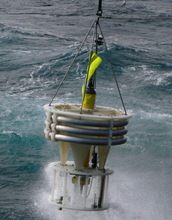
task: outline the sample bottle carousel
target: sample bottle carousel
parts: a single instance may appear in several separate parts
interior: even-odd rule
[[[44,134],[47,139],[58,143],[60,151],[60,160],[49,165],[53,170],[52,191],[50,201],[60,209],[69,209],[89,211],[103,210],[109,208],[108,191],[109,176],[113,173],[113,170],[105,166],[109,154],[111,146],[116,145],[124,144],[126,141],[125,135],[127,131],[125,127],[128,123],[129,116],[126,111],[119,88],[116,78],[115,79],[124,109],[124,112],[116,109],[104,106],[96,106],[96,92],[95,85],[96,71],[102,60],[98,55],[98,47],[105,43],[105,50],[108,56],[108,52],[104,37],[99,22],[100,18],[102,18],[102,1],[99,0],[97,15],[97,20],[93,23],[81,45],[81,46],[72,63],[59,86],[55,95],[49,104],[44,106],[46,112],[46,116]],[[76,58],[93,28],[93,44],[91,48],[89,63],[87,70],[86,78],[82,87],[82,104],[72,104],[68,103],[64,104],[58,103],[52,103]],[[71,149],[73,157],[73,161],[68,161],[68,156]],[[112,71],[113,73],[113,67],[111,64]]]

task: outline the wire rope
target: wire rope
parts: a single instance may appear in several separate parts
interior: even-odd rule
[[[89,29],[89,30],[86,35],[80,46],[80,47],[77,52],[71,64],[65,74],[58,87],[56,91],[49,104],[50,107],[51,105],[58,93],[60,88],[61,88],[61,87],[63,83],[70,71],[75,61],[83,46],[87,38],[90,33],[91,30],[95,23],[95,21],[94,21]]]

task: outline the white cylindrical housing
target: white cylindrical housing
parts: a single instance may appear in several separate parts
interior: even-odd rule
[[[70,209],[88,211],[94,211],[107,209],[109,208],[108,197],[108,178],[113,172],[111,169],[107,168],[103,170],[94,169],[90,168],[87,168],[81,171],[75,170],[73,162],[67,161],[66,165],[62,166],[60,162],[55,162],[50,164],[50,167],[54,170],[53,175],[52,182],[52,186],[53,190],[52,191],[51,202],[55,205],[61,209],[65,208]]]

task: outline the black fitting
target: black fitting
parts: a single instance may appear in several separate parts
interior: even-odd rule
[[[102,0],[99,0],[98,10],[96,15],[101,16],[102,16]]]
[[[99,46],[103,44],[103,36],[102,35],[98,35],[98,37],[96,41],[94,41],[98,44],[96,45],[100,45]]]
[[[97,153],[94,152],[93,155],[92,162],[91,160],[92,164],[92,168],[96,168],[97,166]]]

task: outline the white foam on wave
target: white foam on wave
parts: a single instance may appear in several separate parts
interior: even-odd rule
[[[156,86],[165,85],[169,85],[171,83],[170,79],[172,76],[172,72],[168,72],[162,73],[162,71],[159,71],[152,68],[148,66],[144,65],[136,67],[130,67],[128,68],[131,73],[137,73],[134,77],[134,79],[138,81],[142,81],[146,83],[147,84],[151,84]]]
[[[157,70],[150,69],[146,66],[142,66],[143,70],[143,74],[142,76],[140,75],[141,79],[142,77],[143,79],[147,84],[149,82],[153,84],[154,85],[158,86],[163,85],[169,85],[171,83],[169,79],[172,77],[172,72],[167,72],[163,73],[160,71],[161,72],[157,72]],[[138,77],[137,75],[136,79]]]
[[[148,120],[150,119],[154,121],[159,122],[163,121],[166,122],[170,122],[172,119],[172,115],[170,114],[162,113],[158,112],[160,113],[154,112],[148,112],[141,110],[137,112],[136,115],[140,115],[138,116],[142,119],[146,119]]]

